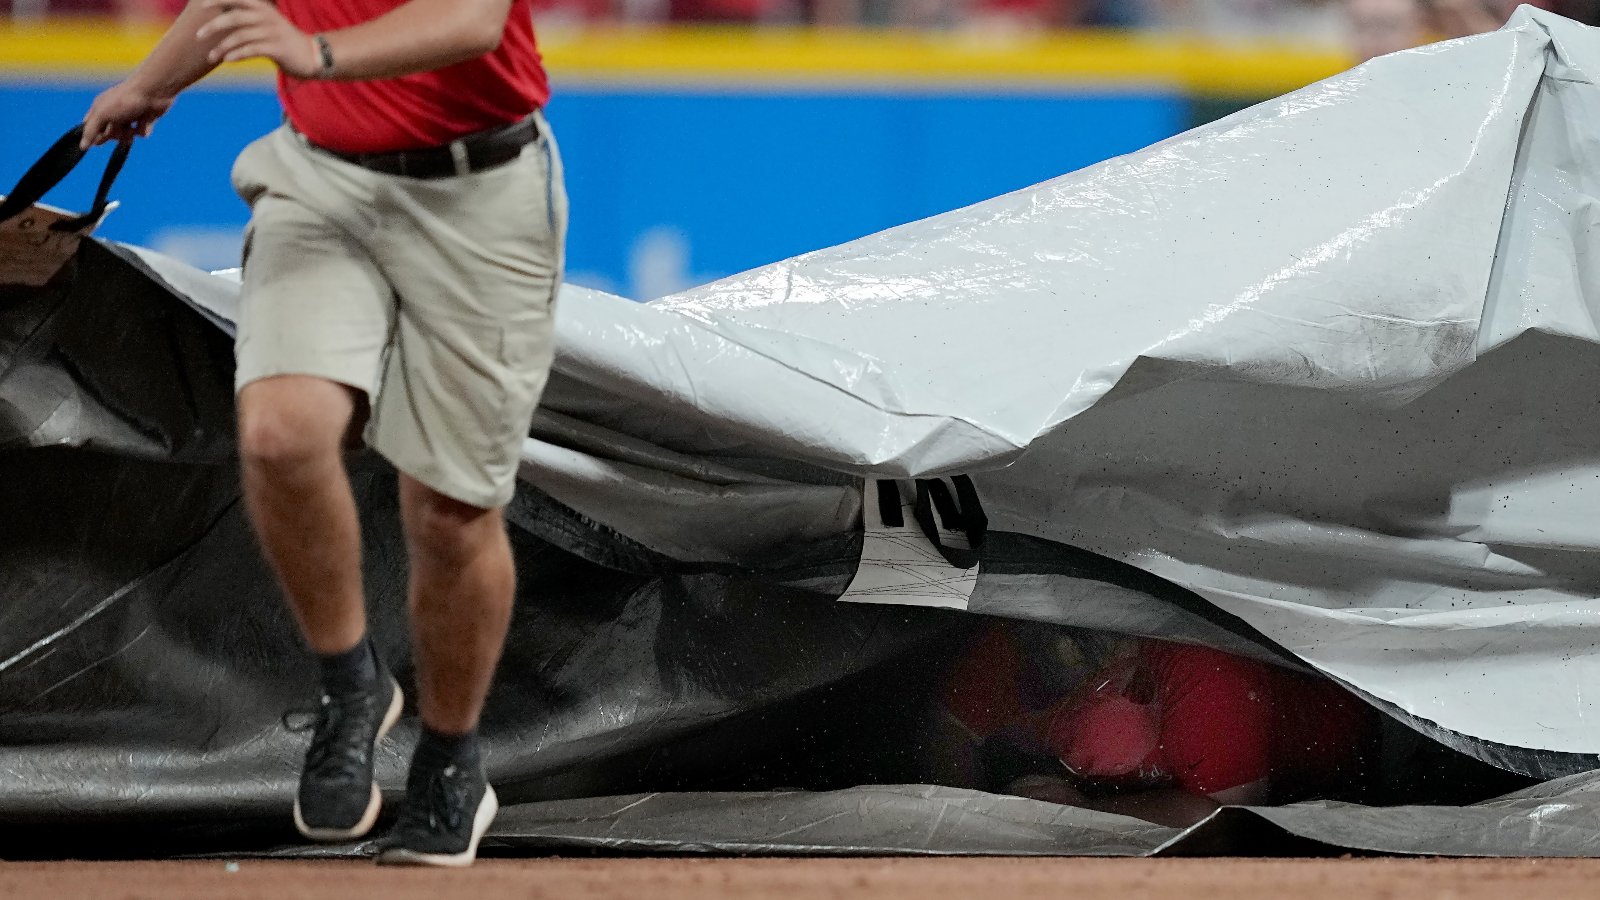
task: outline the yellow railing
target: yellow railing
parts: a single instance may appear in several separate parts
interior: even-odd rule
[[[669,28],[615,28],[543,33],[540,40],[553,78],[560,82],[682,83],[687,85],[788,84],[885,86],[908,85],[1002,86],[1019,88],[1153,86],[1201,96],[1270,96],[1305,85],[1343,70],[1353,62],[1336,48],[1254,42],[1237,44],[1130,33],[1056,33],[1010,36],[889,31],[832,31],[798,28],[673,27]],[[36,25],[0,25],[0,78],[104,78],[131,69],[159,38],[159,29],[122,27],[112,23],[51,23]],[[270,75],[270,66],[252,63],[227,67],[220,77],[258,79]]]

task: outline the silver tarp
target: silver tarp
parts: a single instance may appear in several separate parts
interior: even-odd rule
[[[1600,35],[1566,19],[1525,6],[1502,31],[1391,55],[1151,147],[1021,191],[723,280],[644,306],[572,288],[562,297],[560,377],[546,408],[685,458],[743,456],[792,460],[872,478],[970,474],[988,516],[990,542],[1028,539],[1090,551],[1186,589],[1237,624],[1432,733],[1520,770],[1555,776],[1600,765],[1600,603],[1600,400],[1600,257],[1591,252],[1600,155]],[[621,458],[535,432],[523,476],[563,504],[676,558],[729,559],[818,534],[849,512],[837,493],[813,492],[777,521],[748,516],[769,488]],[[964,574],[933,559],[886,599],[883,578],[856,583],[877,598],[1084,624],[1084,616],[1120,619],[1121,629],[1221,644],[1203,622],[1135,611],[1143,599],[1014,558]],[[696,545],[677,544],[671,514],[642,522],[620,482],[694,498],[693,518],[747,528],[736,542],[704,529]],[[867,563],[911,565],[877,542],[868,510]]]

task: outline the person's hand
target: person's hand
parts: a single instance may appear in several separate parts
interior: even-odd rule
[[[313,78],[321,73],[321,57],[311,37],[291,24],[269,0],[203,0],[203,7],[216,12],[215,17],[197,31],[197,37],[203,41],[216,41],[207,58],[213,65],[259,57],[271,60],[286,74],[299,79]]]
[[[1088,799],[1068,781],[1059,777],[1040,774],[1034,774],[1017,778],[1007,787],[1006,792],[1013,795],[1065,805],[1081,807],[1088,807]]]
[[[175,98],[154,95],[130,80],[118,84],[101,93],[93,102],[84,119],[84,132],[79,146],[83,149],[110,141],[122,141],[149,136],[156,120],[171,108]]]

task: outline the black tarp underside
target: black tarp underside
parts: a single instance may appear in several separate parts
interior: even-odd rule
[[[658,554],[523,484],[507,515],[520,578],[510,638],[482,724],[490,773],[506,804],[485,852],[972,853],[1139,855],[1272,846],[1408,853],[1586,855],[1593,843],[1587,775],[1477,806],[1232,808],[1183,833],[1105,814],[948,788],[855,785],[913,780],[914,720],[942,665],[982,619],[924,608],[837,603],[861,552],[859,532],[774,552],[748,566],[687,563]],[[0,830],[70,829],[85,836],[144,830],[149,854],[266,851],[274,822],[287,816],[305,737],[284,727],[283,713],[312,695],[314,669],[255,546],[241,507],[232,445],[232,343],[214,314],[200,312],[143,267],[88,241],[55,288],[0,291],[0,643]],[[971,612],[1186,640],[1295,666],[1296,658],[1235,617],[1148,573],[1066,546],[1020,535],[991,534]],[[412,675],[404,612],[404,561],[392,469],[369,453],[350,460],[364,527],[363,558],[372,634],[404,685]],[[1409,724],[1447,745],[1506,769],[1550,777],[1595,767],[1594,757],[1501,747],[1413,719]],[[408,718],[379,752],[379,782],[397,791],[416,731]],[[285,853],[359,853],[361,845],[330,850],[290,847]],[[110,854],[89,839],[74,854]]]

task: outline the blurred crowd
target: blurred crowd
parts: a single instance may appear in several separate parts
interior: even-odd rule
[[[1491,31],[1500,28],[1522,2],[1566,16],[1589,25],[1600,24],[1600,0],[1343,0],[1346,40],[1356,55],[1364,60],[1434,40],[1460,37]]]
[[[1501,27],[1521,0],[534,0],[542,28],[572,28],[592,24],[646,24],[676,22],[950,29],[1018,33],[1049,29],[1118,28],[1194,34],[1214,38],[1274,38],[1327,44],[1344,43],[1361,60],[1432,41],[1480,33]],[[186,0],[0,0],[0,15],[27,18],[61,15],[117,16],[130,20],[156,21],[174,16]],[[1600,22],[1600,0],[1533,0],[1533,4],[1592,25]]]

